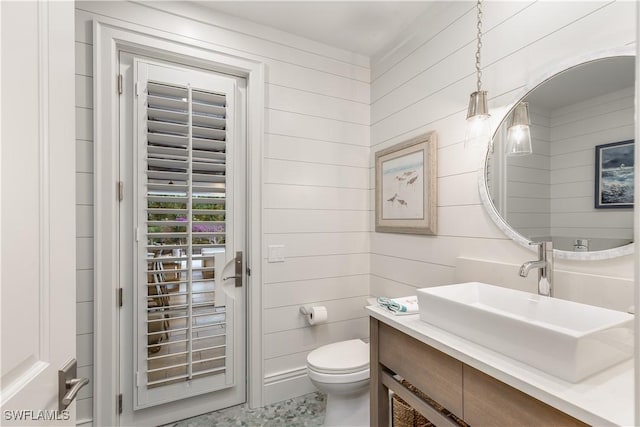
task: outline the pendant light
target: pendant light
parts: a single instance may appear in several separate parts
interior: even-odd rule
[[[490,117],[487,99],[487,92],[482,90],[481,83],[482,72],[480,67],[481,63],[482,31],[482,0],[477,0],[477,41],[476,60],[477,90],[470,95],[467,117],[467,126],[465,138],[465,148],[471,147],[475,145],[485,144],[491,139]]]
[[[507,156],[518,156],[532,154],[532,148],[530,130],[530,121],[528,107],[528,102],[521,102],[516,105],[512,114],[509,128],[507,134]]]

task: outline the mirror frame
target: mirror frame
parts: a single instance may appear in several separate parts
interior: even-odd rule
[[[594,61],[608,58],[628,56],[635,57],[635,47],[620,47],[622,48],[609,49],[575,57],[556,64],[535,78],[530,80],[522,89],[518,91],[514,101],[504,107],[492,108],[493,111],[499,110],[505,112],[497,116],[499,120],[491,139],[492,142],[499,129],[509,116],[517,104],[531,92],[555,76],[571,69]],[[519,233],[507,223],[497,210],[489,194],[486,171],[490,145],[489,142],[478,170],[478,188],[481,201],[490,217],[500,230],[515,242],[531,250],[536,250],[529,244],[533,241]],[[633,254],[635,242],[626,245],[605,250],[589,252],[577,252],[562,250],[554,248],[554,256],[561,259],[591,261],[609,259]]]

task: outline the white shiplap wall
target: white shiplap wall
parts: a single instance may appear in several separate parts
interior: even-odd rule
[[[263,287],[265,404],[314,390],[303,370],[307,353],[316,347],[333,341],[368,336],[368,324],[363,308],[369,292],[370,187],[369,176],[369,62],[367,58],[228,16],[221,15],[200,6],[176,2],[160,2],[141,4],[118,2],[78,2],[76,13],[77,151],[78,339],[78,363],[85,375],[91,375],[93,326],[93,222],[92,37],[91,20],[103,16],[166,31],[190,31],[183,34],[266,64],[266,86],[263,189],[264,193],[263,227],[264,255],[269,244],[285,244],[286,261],[282,264],[263,261]],[[330,313],[329,323],[311,328],[304,323],[298,309],[301,304],[325,305]],[[91,419],[91,391],[83,391],[78,404],[78,422]]]
[[[552,232],[553,236],[573,236],[590,239],[591,248],[598,248],[607,243],[630,242],[633,237],[633,209],[595,209],[593,205],[595,157],[594,146],[603,144],[634,139],[634,87],[629,88],[553,110],[551,114],[550,136],[552,141],[551,148],[551,160]]]
[[[474,64],[476,4],[468,2],[452,2],[437,13],[420,17],[384,54],[372,60],[371,180],[373,178],[374,152],[427,131],[436,131],[438,135],[438,236],[415,236],[372,232],[371,255],[371,294],[394,296],[413,293],[415,288],[453,282],[464,275],[456,272],[456,258],[461,257],[504,263],[512,269],[507,286],[521,287],[516,270],[519,264],[534,257],[534,253],[508,240],[492,222],[480,202],[477,189],[478,153],[465,152],[463,148],[466,109],[469,95],[475,88]],[[490,94],[490,108],[495,112],[504,110],[533,78],[543,76],[553,65],[591,52],[635,44],[635,2],[612,2],[486,2],[484,6],[483,86]],[[633,258],[629,256],[612,260],[588,262],[557,261],[557,268],[569,272],[601,275],[630,280],[633,276]],[[618,284],[608,283],[601,286],[608,293],[617,293]],[[474,277],[474,267],[469,267],[466,277]],[[483,279],[498,282],[489,272]]]

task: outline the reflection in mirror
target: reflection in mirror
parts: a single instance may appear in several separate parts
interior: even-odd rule
[[[633,209],[628,202],[628,195],[633,193],[633,154],[619,149],[596,157],[596,147],[619,142],[630,142],[632,151],[634,134],[634,93],[635,59],[632,55],[595,60],[572,68],[548,79],[526,95],[521,101],[528,102],[531,124],[532,153],[528,155],[507,156],[507,129],[512,113],[507,114],[495,134],[486,162],[485,176],[489,195],[497,212],[516,232],[530,240],[552,240],[555,249],[578,252],[605,250],[629,244],[633,238]],[[600,199],[609,194],[613,193],[614,201],[607,206],[597,206]],[[617,198],[627,200],[627,205],[615,203]],[[602,169],[597,175],[596,158]]]

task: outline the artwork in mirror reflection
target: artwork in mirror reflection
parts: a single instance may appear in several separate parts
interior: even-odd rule
[[[635,74],[634,57],[612,57],[589,62],[555,75],[531,91],[521,100],[529,103],[532,154],[512,157],[506,154],[509,113],[494,135],[493,144],[486,161],[486,176],[488,193],[497,211],[514,230],[530,240],[552,240],[556,249],[580,252],[610,249],[631,243],[633,238],[633,195],[634,79]],[[622,141],[621,145],[611,145],[616,141]],[[597,161],[603,168],[597,169]],[[618,169],[611,170],[615,163]]]
[[[595,180],[595,208],[633,208],[634,186],[634,141],[623,141],[614,143],[595,146],[596,169]]]

